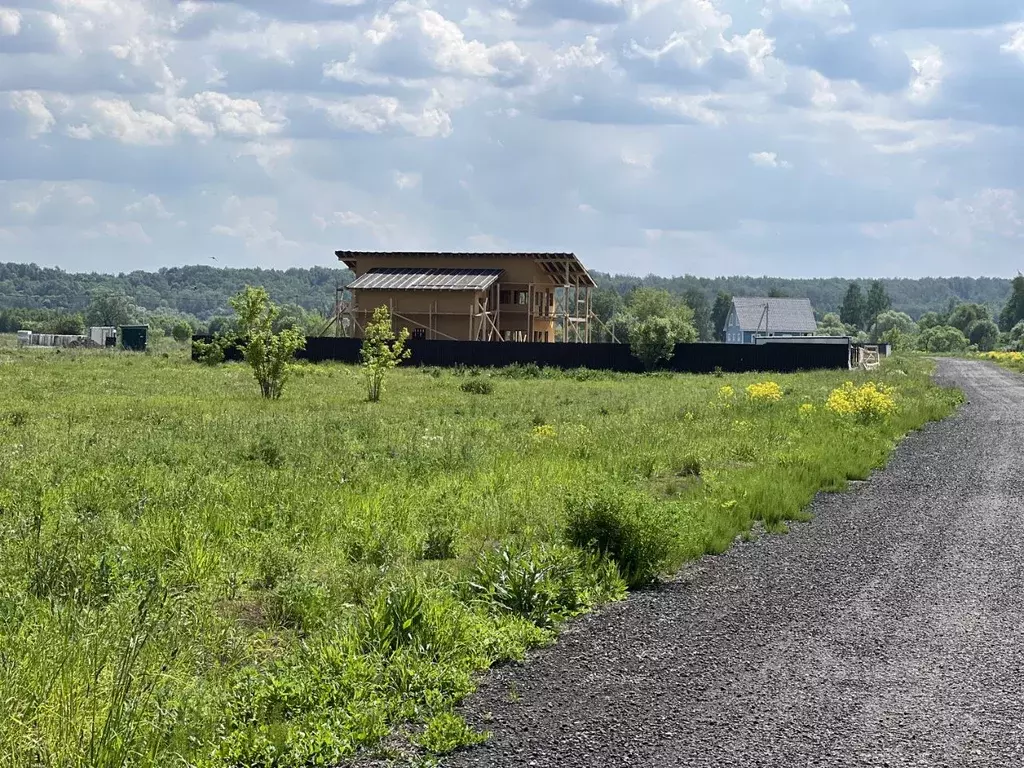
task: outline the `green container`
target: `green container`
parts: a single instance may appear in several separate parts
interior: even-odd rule
[[[118,332],[121,347],[126,350],[133,351],[145,351],[147,346],[148,332],[149,325],[126,325],[119,327]]]

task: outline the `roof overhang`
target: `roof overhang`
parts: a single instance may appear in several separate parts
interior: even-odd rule
[[[577,283],[587,287],[596,287],[596,283],[580,260],[572,253],[544,253],[522,252],[499,253],[493,252],[381,252],[344,251],[340,250],[335,252],[338,259],[350,269],[356,271],[359,258],[390,259],[398,262],[405,261],[405,267],[411,259],[452,258],[480,260],[493,259],[528,259],[537,263],[552,279],[556,285],[569,285]]]
[[[350,290],[361,291],[371,290],[390,291],[426,290],[431,291],[486,291],[502,276],[503,269],[473,268],[426,268],[404,267],[377,267],[369,270],[345,287]]]

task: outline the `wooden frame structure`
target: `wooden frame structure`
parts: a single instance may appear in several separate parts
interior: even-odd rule
[[[351,289],[338,287],[334,311],[325,329],[333,325],[335,336],[360,336],[376,306],[387,305],[395,324],[409,327],[414,338],[483,341],[519,341],[589,343],[591,339],[591,320],[597,320],[591,309],[591,291],[597,285],[574,254],[383,253],[337,251],[337,256],[358,276]],[[473,268],[487,268],[501,276],[485,288],[437,290],[427,301],[427,290],[375,290],[358,287],[374,284],[374,280],[359,282],[364,276],[376,272],[408,270],[413,275],[420,264],[434,265],[422,270],[443,272],[447,265],[467,263]],[[459,316],[464,317],[465,324],[458,328]],[[380,267],[382,263],[401,267]]]

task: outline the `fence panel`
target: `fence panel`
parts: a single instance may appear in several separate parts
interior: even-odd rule
[[[412,354],[406,364],[443,367],[467,366],[486,367],[504,367],[515,364],[529,364],[566,369],[585,368],[623,372],[639,372],[644,369],[626,344],[597,343],[593,344],[526,342],[490,342],[409,340],[408,346]],[[849,367],[849,345],[794,343],[754,345],[711,343],[677,344],[673,357],[661,365],[662,369],[691,373],[710,373],[718,370],[731,373],[759,371],[783,373],[819,369],[845,369]],[[325,337],[308,337],[305,349],[296,354],[299,359],[315,362],[330,361],[358,363],[361,344],[360,339]],[[226,360],[241,360],[241,353],[232,346],[226,352]],[[194,336],[192,340],[211,341],[210,336]]]

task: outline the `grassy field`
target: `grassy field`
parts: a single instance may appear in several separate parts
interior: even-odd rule
[[[954,410],[959,395],[933,387],[921,360],[892,360],[874,374],[838,372],[777,376],[633,376],[590,373],[493,375],[406,369],[396,372],[381,403],[367,404],[359,369],[337,365],[301,366],[279,402],[262,402],[248,370],[239,364],[213,368],[190,364],[183,351],[145,355],[0,349],[0,763],[11,766],[334,765],[366,750],[422,757],[478,739],[451,710],[483,668],[551,640],[563,619],[625,594],[624,577],[642,582],[644,565],[668,571],[689,559],[722,551],[760,520],[771,532],[798,518],[817,490],[837,491],[881,465],[902,435]],[[894,386],[895,413],[867,422],[825,407],[833,387],[870,378]],[[627,542],[612,559],[578,546],[598,517],[624,527]],[[769,379],[781,385],[779,402],[749,402],[745,387]]]

